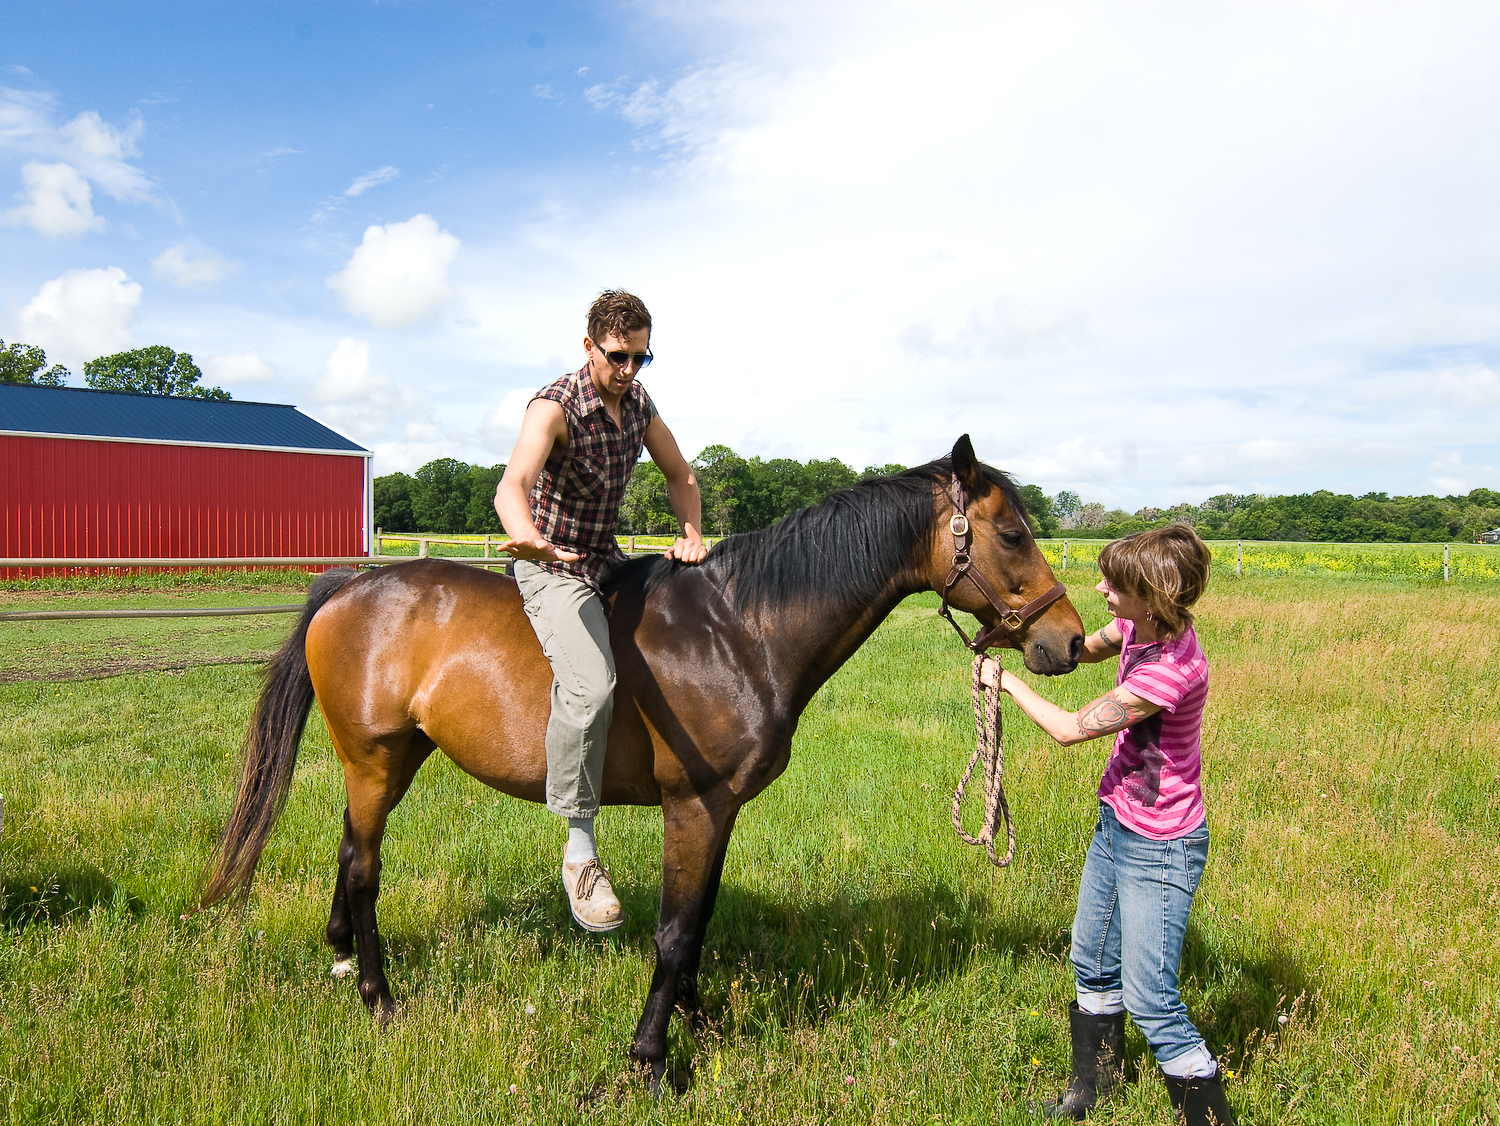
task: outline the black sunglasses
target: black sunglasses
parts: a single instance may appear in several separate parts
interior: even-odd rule
[[[654,357],[650,349],[643,353],[636,353],[625,351],[604,351],[598,341],[594,341],[595,348],[599,350],[612,365],[623,368],[632,360],[636,362],[638,370],[642,370],[651,364]]]

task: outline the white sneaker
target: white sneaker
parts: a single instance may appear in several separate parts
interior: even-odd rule
[[[613,891],[609,876],[599,859],[597,857],[575,864],[564,861],[562,868],[562,879],[568,894],[571,911],[576,922],[586,930],[595,933],[603,933],[615,930],[623,924],[623,909]]]

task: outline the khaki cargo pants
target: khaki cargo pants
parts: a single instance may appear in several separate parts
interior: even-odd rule
[[[604,605],[598,593],[582,580],[549,572],[525,559],[514,563],[514,576],[524,600],[524,608],[552,668],[551,711],[545,738],[548,773],[546,787],[546,808],[563,817],[595,817],[600,805],[604,761],[616,675]]]

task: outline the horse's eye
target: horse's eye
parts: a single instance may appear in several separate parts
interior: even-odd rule
[[[1020,547],[1024,542],[1024,538],[1021,533],[1014,531],[1008,531],[1001,534],[999,538],[1006,547],[1013,549]]]

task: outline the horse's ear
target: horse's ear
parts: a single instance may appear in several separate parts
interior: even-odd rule
[[[988,483],[981,469],[968,434],[964,434],[956,442],[952,451],[951,462],[955,476],[961,481],[971,496],[981,496],[988,492]]]

